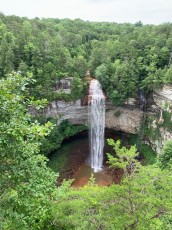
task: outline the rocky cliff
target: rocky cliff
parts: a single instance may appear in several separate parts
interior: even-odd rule
[[[127,101],[126,105],[123,107],[115,107],[111,102],[107,100],[106,103],[106,111],[105,124],[106,128],[114,129],[114,130],[118,131],[122,131],[126,133],[130,133],[134,134],[138,132],[140,128],[141,123],[143,114],[143,112],[135,107],[133,100],[133,99]],[[62,121],[67,119],[70,123],[75,124],[83,124],[88,125],[88,106],[83,106],[85,103],[84,104],[82,100],[73,101],[69,102],[61,101],[57,100],[59,101],[53,101],[49,103],[47,107],[43,110],[43,114],[47,117],[53,117],[58,118],[58,122],[60,123]],[[64,91],[66,93],[70,93],[71,79],[72,78],[65,78],[56,83],[56,85],[54,89],[53,90],[58,92],[60,89],[60,91]],[[37,112],[35,111],[31,111],[35,114]]]
[[[87,124],[88,118],[88,110],[87,106],[81,106],[81,100],[77,100],[77,101],[68,102],[62,101],[54,101],[50,103],[49,104],[44,110],[43,112],[46,117],[53,117],[58,118],[59,123],[62,121],[67,119],[70,123],[75,124]]]
[[[148,131],[146,136],[145,137],[146,142],[158,153],[160,153],[162,148],[167,140],[172,140],[172,118],[171,114],[172,110],[172,85],[164,85],[163,87],[155,91],[153,95],[153,104],[150,108],[150,110],[147,114],[147,119]]]
[[[137,134],[142,127],[143,131],[143,140],[148,144],[158,153],[160,152],[165,142],[172,139],[172,118],[171,114],[172,110],[172,85],[166,85],[161,88],[155,91],[151,99],[151,106],[149,107],[147,112],[143,112],[138,105],[138,100],[131,98],[126,103],[123,107],[115,107],[110,101],[106,100],[106,111],[105,124],[106,128],[113,129],[117,131],[121,131],[126,133]],[[59,123],[64,120],[68,119],[70,123],[75,124],[83,124],[88,125],[88,106],[84,106],[80,99],[76,101],[69,102],[61,101],[53,101],[45,108],[43,112],[46,117],[53,117],[58,118]],[[63,80],[63,82],[59,82],[55,90],[59,90],[60,85],[60,90],[64,90],[64,92],[70,93],[70,88],[71,78]]]
[[[135,106],[116,107],[111,103],[107,100],[105,107],[106,105],[106,111],[105,124],[106,128],[108,128],[113,129],[117,131],[121,131],[134,134],[138,132],[139,131],[143,113],[142,111],[134,107]],[[44,115],[47,117],[57,117],[60,123],[63,120],[68,119],[70,123],[75,124],[88,124],[88,107],[86,106],[82,106],[81,104],[81,100],[79,100],[74,102],[56,101],[51,102],[44,110]]]
[[[172,106],[172,85],[164,85],[163,87],[155,91],[154,95],[153,93],[153,98],[156,105],[163,109],[164,109],[164,106],[168,104],[170,105],[168,106]]]
[[[117,131],[122,131],[126,133],[130,133],[135,134],[140,130],[141,123],[143,115],[143,113],[140,109],[133,106],[115,107],[117,106],[112,105],[112,103],[108,102],[106,103],[106,107],[105,126],[108,128],[113,129]]]

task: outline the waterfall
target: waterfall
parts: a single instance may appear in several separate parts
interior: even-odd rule
[[[105,118],[105,97],[101,88],[100,84],[97,80],[93,79],[90,84],[89,93],[89,114],[90,134],[89,138],[90,140],[90,159],[91,167],[93,168],[94,172],[97,172],[101,170],[103,161],[103,157],[104,139]]]
[[[145,95],[143,91],[140,91],[139,97],[140,101],[140,109],[143,110],[144,110],[146,103],[146,99]]]
[[[144,133],[144,129],[145,121],[146,117],[144,112],[146,111],[146,97],[145,93],[141,90],[140,89],[139,94],[140,108],[143,112],[142,118],[141,120],[140,129],[138,133],[138,136],[137,147],[139,151],[141,150],[143,141]]]

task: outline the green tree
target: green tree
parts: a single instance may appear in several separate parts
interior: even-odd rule
[[[14,58],[15,56],[13,51],[11,47],[9,47],[7,53],[6,52],[5,67],[5,73],[12,73],[10,72],[14,71],[15,68],[14,63]]]
[[[164,146],[161,152],[158,156],[159,163],[161,168],[163,169],[167,169],[166,168],[170,170],[172,167],[172,141],[167,141]]]
[[[172,65],[170,65],[168,69],[167,69],[165,74],[164,75],[164,80],[163,78],[164,83],[172,83]]]
[[[9,73],[15,69],[14,62],[14,60],[15,56],[13,51],[15,44],[15,38],[11,32],[6,32],[3,36],[1,43],[0,50],[1,53],[0,58],[0,71],[1,77],[5,74]]]
[[[82,55],[78,55],[80,56],[74,58],[74,62],[73,65],[74,71],[80,75],[81,77],[85,76],[86,71],[87,69],[87,65],[86,61]]]
[[[1,19],[0,20],[0,44],[3,37],[4,32],[5,33],[7,28],[6,27],[4,23],[3,23]]]
[[[36,104],[30,100],[26,92],[27,90],[28,84],[32,82],[31,78],[23,77],[17,73],[13,73],[0,81],[0,150],[1,157],[0,157],[1,193],[1,216],[0,214],[1,229],[41,229],[46,228],[47,224],[51,226],[50,219],[50,212],[51,208],[50,204],[53,200],[53,194],[55,190],[55,183],[56,175],[49,170],[46,166],[46,157],[39,154],[41,139],[49,133],[51,129],[51,123],[49,122],[41,126],[38,122],[33,120],[28,112],[29,106]]]
[[[53,207],[54,222],[55,226],[60,229],[78,229],[83,230],[88,228],[93,230],[100,229],[109,230],[118,229],[116,230],[126,229],[130,230],[137,229],[155,229],[159,230],[164,229],[171,229],[171,223],[172,205],[171,192],[172,186],[170,182],[172,178],[172,175],[166,170],[163,171],[158,167],[154,165],[148,166],[142,166],[135,158],[137,154],[135,146],[131,146],[129,150],[124,147],[120,147],[120,141],[115,142],[111,139],[109,143],[113,148],[116,154],[115,157],[109,155],[110,163],[112,167],[119,167],[126,171],[125,175],[120,183],[121,184],[113,184],[107,187],[100,187],[94,183],[94,177],[91,177],[89,183],[82,188],[70,188],[70,183],[66,184],[65,193],[61,193],[57,199],[59,204]]]
[[[98,80],[99,80],[102,85],[104,90],[105,90],[109,87],[110,79],[110,74],[108,68],[108,66],[107,65],[103,63],[104,64],[102,64],[96,68],[95,75]]]
[[[114,191],[114,195],[117,199],[116,203],[119,205],[119,213],[124,213],[123,218],[124,216],[123,225],[124,229],[158,229],[167,228],[167,230],[171,223],[172,204],[171,197],[169,193],[171,189],[171,185],[168,184],[172,177],[170,171],[163,171],[155,165],[149,166],[142,166],[136,159],[137,154],[135,146],[131,146],[128,150],[126,147],[120,147],[120,141],[115,141],[109,138],[108,142],[113,148],[115,152],[115,156],[108,154],[109,163],[112,168],[122,168],[124,171],[124,176],[119,187],[118,185]],[[168,145],[168,150],[172,150],[170,148]],[[169,162],[169,157],[166,161]]]
[[[136,158],[138,155],[137,151],[136,146],[131,146],[129,150],[125,147],[121,147],[121,143],[118,139],[115,143],[113,139],[107,139],[109,145],[113,147],[113,149],[115,152],[115,157],[108,153],[107,152],[108,160],[110,167],[115,168],[120,168],[124,170],[125,177],[133,174],[135,170],[139,170],[137,168],[139,164]]]

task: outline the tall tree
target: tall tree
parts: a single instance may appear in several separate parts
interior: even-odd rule
[[[47,224],[51,226],[49,220],[49,216],[51,207],[49,206],[53,199],[53,193],[55,190],[55,183],[56,175],[46,167],[46,157],[39,154],[40,140],[50,132],[51,126],[49,122],[41,126],[37,121],[33,121],[30,114],[28,112],[28,107],[33,104],[37,105],[41,102],[32,102],[24,91],[27,91],[28,83],[33,81],[32,80],[15,73],[11,73],[7,78],[0,81],[0,150],[0,157],[1,193],[1,202],[0,229],[42,229],[46,228]]]

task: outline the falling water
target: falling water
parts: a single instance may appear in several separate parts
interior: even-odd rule
[[[99,82],[97,80],[93,79],[90,84],[89,95],[89,113],[90,133],[90,151],[91,155],[90,157],[91,167],[93,168],[94,172],[97,172],[101,170],[103,161],[103,157],[104,139],[105,116],[105,98]]]
[[[146,100],[145,95],[143,91],[140,91],[140,96],[139,94],[140,98],[140,109],[143,110],[144,110],[144,108],[146,104]]]

